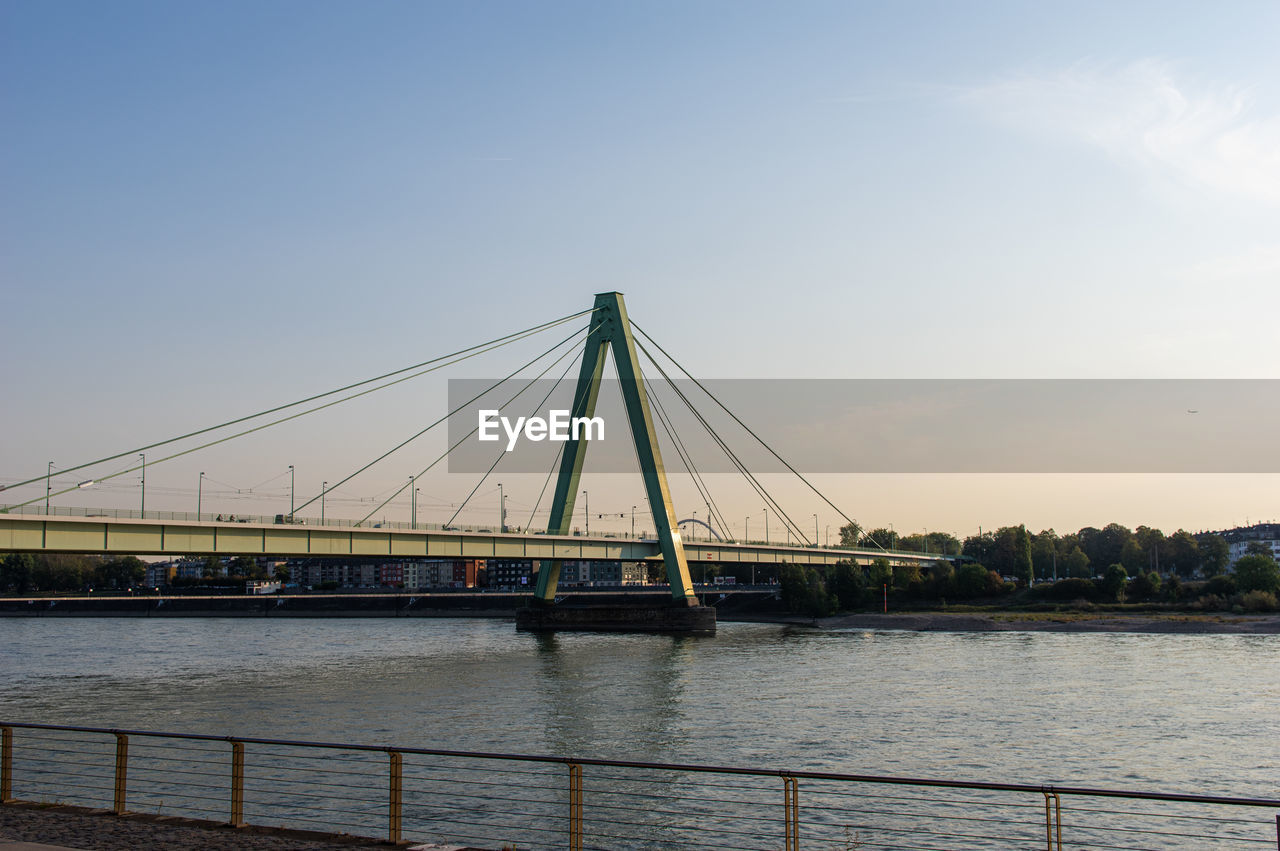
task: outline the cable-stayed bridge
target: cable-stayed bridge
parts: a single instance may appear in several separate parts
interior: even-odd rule
[[[873,542],[851,548],[820,547],[775,499],[712,422],[705,405],[727,417],[849,525],[854,522],[628,316],[621,293],[598,294],[592,308],[354,384],[60,470],[86,476],[79,484],[53,492],[49,473],[0,486],[28,498],[0,508],[0,551],[206,555],[349,556],[404,558],[457,557],[531,559],[539,562],[535,600],[549,605],[555,598],[561,562],[568,560],[661,561],[676,605],[696,607],[689,564],[831,565],[841,561],[868,562],[880,556],[898,563],[935,561],[939,556],[885,551]],[[291,493],[289,513],[265,518],[210,519],[198,509],[195,516],[145,511],[146,469],[271,428],[549,331],[586,317],[587,323],[415,433],[297,505]],[[464,529],[453,522],[511,449],[497,444],[497,456],[448,523],[434,527],[409,525],[371,521],[383,507],[427,474],[485,425],[483,421],[446,450],[360,520],[335,521],[324,512],[325,498],[465,409],[519,386],[497,409],[507,408],[563,363],[558,384],[577,362],[579,371],[568,416],[574,427],[561,442],[534,513],[555,477],[546,530]],[[605,363],[612,353],[626,418],[655,533],[646,538],[582,534],[570,530],[590,442]],[[790,543],[736,541],[683,437],[641,366],[640,355],[663,381],[669,404],[683,404],[785,530]],[[51,498],[141,470],[142,502],[138,512],[50,512]],[[659,438],[661,432],[689,475],[706,510],[706,542],[683,540],[673,503]],[[700,390],[702,409],[673,379],[673,374]],[[94,474],[127,458],[125,470]],[[320,506],[320,520],[302,513]],[[550,393],[531,408],[536,412],[547,403]]]

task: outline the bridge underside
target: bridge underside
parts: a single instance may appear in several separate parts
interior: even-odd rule
[[[0,552],[30,552],[165,556],[196,555],[260,555],[286,557],[341,557],[539,559],[620,561],[663,561],[659,541],[616,538],[422,530],[143,520],[130,518],[38,517],[0,514]],[[884,553],[870,550],[841,550],[745,544],[684,542],[689,564],[776,564],[829,565],[852,560],[865,564]],[[894,554],[889,559],[894,563],[935,561],[935,557]]]

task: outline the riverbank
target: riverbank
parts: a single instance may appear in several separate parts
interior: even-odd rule
[[[255,826],[235,828],[214,821],[131,813],[122,817],[101,809],[20,802],[10,802],[0,807],[0,849],[7,844],[32,843],[60,848],[89,849],[96,851],[159,851],[178,848],[216,848],[231,851],[350,851],[361,848],[388,848],[388,844],[375,838]]]
[[[1143,633],[1164,634],[1280,634],[1280,614],[1253,615],[1172,613],[1168,614],[1088,613],[1030,613],[1008,612],[974,613],[921,612],[917,613],[861,613],[813,619],[794,617],[773,619],[777,622],[803,624],[822,629],[857,629],[966,632],[1019,631]]]

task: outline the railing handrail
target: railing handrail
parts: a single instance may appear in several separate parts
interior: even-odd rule
[[[395,753],[472,759],[548,763],[566,765],[585,765],[663,771],[673,771],[791,778],[872,784],[1036,793],[1221,805],[1280,808],[1280,798],[1200,795],[1038,784],[1016,784],[838,773],[807,770],[766,769],[555,756],[450,750],[391,745],[372,745],[188,733],[181,733],[82,726],[0,721],[0,728],[14,728],[204,741],[209,741],[383,753]]]

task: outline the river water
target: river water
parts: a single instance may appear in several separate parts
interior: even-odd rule
[[[1032,784],[1050,783],[1280,798],[1280,636],[822,631],[775,625],[725,623],[714,638],[590,634],[518,635],[509,621],[452,619],[0,619],[0,719],[407,746],[897,775]]]

